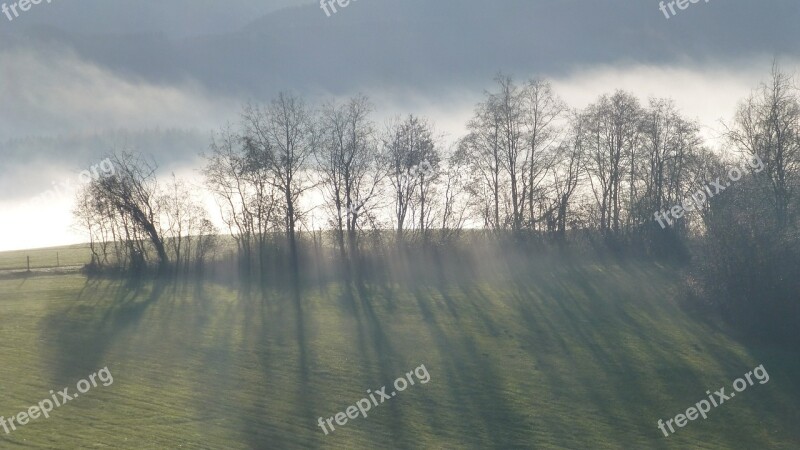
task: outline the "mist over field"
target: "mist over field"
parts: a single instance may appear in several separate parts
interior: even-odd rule
[[[0,342],[0,448],[778,448],[797,448],[798,389],[800,214],[800,5],[795,1],[472,0],[228,0],[0,0]]]

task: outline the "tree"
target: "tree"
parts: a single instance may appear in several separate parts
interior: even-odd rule
[[[566,104],[554,93],[551,84],[545,80],[537,78],[528,81],[523,92],[524,100],[524,120],[526,131],[528,147],[525,164],[527,168],[524,189],[527,193],[529,227],[533,229],[542,218],[536,216],[535,199],[542,195],[542,185],[558,160],[559,156],[568,156],[569,163],[579,163],[572,151],[564,155],[564,150],[569,147],[560,146],[556,149],[560,133],[559,121],[567,110]],[[571,185],[577,175],[577,165],[568,164],[566,168],[568,172],[565,184],[559,186],[566,191],[562,191],[557,197],[558,208],[565,207],[563,195],[570,196],[575,187]],[[563,180],[563,174],[554,174],[556,182]]]
[[[690,164],[699,161],[702,143],[698,124],[682,118],[671,99],[650,99],[648,108],[644,110],[641,122],[641,144],[639,178],[643,187],[641,195],[634,204],[639,208],[631,211],[632,219],[639,223],[652,221],[654,213],[682,203],[684,198],[696,189],[700,181],[691,179],[692,170]],[[687,224],[691,221],[687,219],[680,224]],[[677,229],[687,229],[679,225]]]
[[[248,152],[244,145],[242,134],[227,126],[218,135],[213,138],[210,147],[211,153],[205,156],[206,162],[203,171],[206,186],[214,196],[219,206],[220,214],[236,244],[240,255],[239,262],[245,265],[246,270],[250,270],[254,256],[258,256],[262,272],[265,267],[264,256],[268,232],[275,228],[275,213],[277,202],[272,174],[259,161],[258,152]]]
[[[599,215],[599,228],[605,234],[611,233],[618,234],[623,220],[622,194],[625,187],[623,183],[626,175],[629,192],[629,205],[635,198],[636,158],[635,152],[639,137],[641,110],[637,99],[631,94],[618,90],[613,96],[604,95],[594,104],[589,106],[585,112],[586,122],[585,130],[587,134],[585,141],[587,153],[586,166]]]
[[[173,174],[163,193],[159,197],[159,204],[163,219],[161,223],[167,225],[161,233],[173,258],[175,268],[179,270],[181,265],[188,270],[193,261],[198,268],[203,264],[207,253],[213,250],[216,243],[214,237],[216,233],[216,228],[209,219],[206,211],[184,181],[180,180]]]
[[[470,173],[470,180],[467,188],[471,195],[478,200],[479,215],[483,218],[483,226],[497,231],[505,228],[505,208],[501,201],[502,193],[505,187],[505,179],[501,171],[501,163],[502,153],[500,140],[501,126],[501,118],[496,108],[492,107],[488,102],[483,102],[476,106],[474,115],[467,125],[468,134],[460,140],[458,150],[461,159],[467,163]]]
[[[585,117],[580,114],[574,114],[571,122],[567,139],[558,146],[555,153],[557,162],[553,171],[554,207],[550,210],[554,211],[554,222],[558,238],[563,240],[566,233],[570,201],[578,189],[583,171],[584,145],[586,136],[584,132],[585,122]]]
[[[498,92],[489,94],[486,103],[486,107],[495,111],[490,117],[498,121],[499,131],[500,165],[506,172],[509,178],[511,209],[510,223],[513,231],[518,232],[522,227],[525,204],[525,157],[526,153],[525,142],[525,93],[518,88],[510,77],[499,74],[495,80],[498,86]]]
[[[256,106],[247,106],[243,114],[244,130],[243,139],[246,151],[252,161],[256,161],[256,167],[264,168],[270,173],[270,181],[282,197],[282,206],[284,221],[283,227],[287,234],[293,266],[297,264],[297,245],[296,238],[297,224],[302,215],[298,205],[299,199],[303,193],[312,187],[308,184],[307,162],[317,143],[317,136],[310,113],[303,100],[291,94],[280,93],[265,110]]]
[[[467,189],[468,181],[468,161],[464,158],[464,154],[458,151],[456,143],[456,149],[449,151],[444,167],[440,167],[440,177],[443,178],[441,200],[439,216],[441,223],[440,231],[443,239],[461,232],[467,222],[469,210],[472,205]]]
[[[379,187],[385,171],[381,169],[378,158],[379,154],[373,122],[369,118],[372,108],[367,97],[359,96],[351,99],[345,104],[327,103],[323,108],[319,121],[320,141],[315,153],[317,173],[329,213],[332,217],[331,223],[336,231],[340,250],[344,255],[346,231],[351,252],[357,248],[357,232],[365,220],[373,216],[374,201],[380,192]]]
[[[388,126],[384,135],[382,160],[388,171],[387,176],[393,192],[394,214],[396,222],[398,239],[402,240],[410,212],[418,215],[420,229],[424,232],[427,228],[427,220],[430,216],[430,207],[427,201],[430,188],[435,176],[431,175],[439,163],[439,154],[434,142],[432,129],[428,122],[410,114],[405,120],[396,120]],[[412,228],[415,221],[411,220]]]
[[[83,222],[88,224],[91,233],[92,229],[105,233],[109,228],[114,229],[113,236],[125,243],[126,251],[125,256],[133,267],[139,267],[148,253],[143,244],[145,239],[149,241],[156,253],[160,270],[164,270],[168,267],[169,259],[159,223],[160,213],[158,198],[159,193],[157,180],[155,175],[156,167],[155,163],[127,152],[122,152],[109,158],[115,169],[115,175],[94,180],[83,190],[76,214],[83,218]]]
[[[774,63],[770,82],[763,84],[740,105],[735,117],[733,126],[728,128],[727,137],[737,150],[749,157],[760,157],[768,169],[759,176],[765,177],[769,184],[772,192],[771,202],[777,222],[781,228],[785,228],[792,220],[795,213],[790,207],[796,194],[797,178],[800,167],[800,100],[791,75],[781,72],[778,66]]]

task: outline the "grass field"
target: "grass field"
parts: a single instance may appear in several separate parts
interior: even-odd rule
[[[588,263],[538,264],[513,277],[486,276],[459,283],[406,285],[334,284],[292,292],[249,290],[208,282],[148,283],[137,286],[118,281],[95,281],[78,274],[0,279],[0,415],[11,416],[49,397],[49,390],[60,390],[107,366],[115,378],[112,385],[98,387],[6,436],[0,430],[0,448],[447,448],[799,448],[798,413],[800,363],[797,353],[735,341],[723,328],[691,318],[676,302],[682,280],[673,268],[645,263]],[[763,363],[771,380],[754,386],[667,438],[657,429],[657,419],[669,419],[705,397],[705,392],[724,386]],[[423,363],[432,377],[426,385],[415,385],[327,436],[317,425],[317,417],[329,417]]]
[[[70,267],[79,266],[88,263],[91,257],[91,253],[87,245],[73,245],[61,247],[4,252],[0,252],[0,271],[9,270],[22,270],[27,269],[27,258],[30,257],[30,265],[31,269],[46,269],[60,267]]]

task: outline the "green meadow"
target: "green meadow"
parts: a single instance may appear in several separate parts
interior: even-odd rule
[[[0,415],[12,417],[67,386],[74,393],[77,381],[107,366],[113,376],[113,385],[97,387],[7,435],[0,428],[0,448],[286,449],[297,448],[428,448],[432,449],[493,448],[701,448],[705,449],[800,448],[798,413],[800,362],[795,351],[769,347],[737,338],[721,324],[695,319],[682,302],[683,274],[672,266],[638,262],[548,262],[482,276],[436,282],[334,282],[291,289],[246,286],[203,280],[129,282],[88,278],[79,273],[0,276]],[[770,382],[753,386],[666,438],[657,427],[658,419],[668,420],[720,388],[763,363]],[[328,418],[424,363],[431,381],[412,386],[326,436],[316,423],[319,417]],[[0,255],[0,266],[17,268],[18,253]]]

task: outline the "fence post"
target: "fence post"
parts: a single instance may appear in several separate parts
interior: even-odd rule
[[[60,263],[59,252],[57,252],[57,267],[60,267]]]
[[[27,258],[27,271],[30,272],[30,256],[25,257]]]

